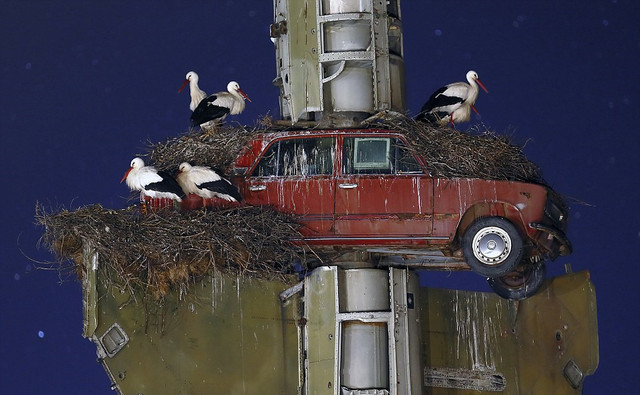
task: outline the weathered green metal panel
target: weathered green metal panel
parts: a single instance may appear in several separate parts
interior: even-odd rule
[[[94,333],[97,326],[97,314],[96,310],[97,304],[97,288],[96,290],[97,276],[98,254],[88,245],[83,245],[82,274],[83,304],[83,337],[91,337]]]
[[[296,393],[298,385],[298,365],[297,361],[298,337],[294,316],[298,314],[298,305],[294,302],[282,307],[277,295],[289,285],[280,282],[216,275],[191,285],[180,301],[176,299],[179,292],[172,294],[161,308],[155,303],[145,301],[137,294],[137,303],[127,294],[122,294],[114,287],[98,286],[98,325],[93,339],[104,354],[103,362],[117,388],[124,394],[232,394]],[[125,346],[112,357],[105,354],[100,340],[114,323],[118,324],[129,338]]]
[[[541,291],[531,298],[518,302],[504,300],[493,294],[475,292],[422,288],[420,294],[422,342],[422,357],[425,362],[425,383],[429,384],[427,394],[478,394],[477,386],[501,388],[500,394],[581,394],[581,386],[573,388],[565,377],[565,368],[571,360],[585,376],[594,372],[598,363],[598,346],[595,292],[587,271],[562,276],[549,280]]]
[[[571,360],[579,367],[585,376],[594,373],[599,363],[599,346],[597,324],[597,311],[595,290],[586,271],[555,278],[535,296],[521,302],[515,327],[518,347],[518,367],[520,388],[525,388],[533,394],[541,393],[568,394],[572,393],[564,376],[563,369]]]
[[[338,287],[337,267],[321,267],[316,269],[305,279],[304,288],[304,299],[306,326],[307,358],[308,364],[306,378],[307,394],[334,394],[337,380],[336,364],[339,350],[336,342],[339,338],[336,322],[336,313],[338,313],[337,286]]]
[[[318,111],[322,110],[317,44],[317,7],[316,0],[289,0],[287,6],[285,19],[287,23],[287,33],[279,39],[288,41],[287,49],[280,54],[283,64],[279,66],[279,75],[282,80],[285,97],[285,101],[288,103],[292,119],[296,120],[307,112]]]
[[[283,304],[277,296],[297,280],[294,276],[287,283],[215,274],[190,285],[188,290],[174,290],[161,307],[137,294],[131,295],[101,278],[97,259],[87,250],[83,285],[85,301],[85,334],[96,343],[100,357],[117,390],[125,394],[202,394],[219,393],[250,394],[300,394],[338,394],[340,343],[338,296],[338,267],[318,267],[305,280],[302,292],[291,295]],[[425,363],[420,368],[424,375],[419,386],[413,386],[417,393],[469,395],[481,392],[508,394],[576,394],[581,392],[583,378],[594,372],[598,364],[598,347],[595,292],[587,271],[549,279],[539,294],[520,302],[507,301],[489,293],[410,287],[417,317],[409,320],[420,324],[420,358],[407,357],[403,341],[396,344],[405,363]],[[579,378],[574,389],[565,375]],[[399,293],[393,300],[404,299]]]

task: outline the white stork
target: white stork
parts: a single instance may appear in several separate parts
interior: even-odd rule
[[[451,83],[435,91],[423,106],[420,112],[415,119],[420,121],[435,122],[442,124],[450,123],[453,125],[457,122],[467,122],[470,118],[470,110],[472,109],[477,113],[474,105],[479,93],[478,85],[488,94],[488,91],[479,79],[478,74],[472,70],[465,75],[469,83],[459,82]]]
[[[185,195],[181,187],[171,175],[163,171],[159,171],[151,166],[145,166],[144,162],[141,158],[137,157],[131,161],[130,167],[123,176],[121,182],[126,181],[126,183],[131,190],[136,190],[141,192],[141,200],[144,200],[144,196],[148,196],[152,198],[168,198],[181,202]]]
[[[230,81],[227,86],[227,92],[219,92],[203,98],[193,111],[191,118],[191,122],[193,126],[199,126],[205,129],[214,124],[223,120],[228,114],[235,115],[240,114],[245,108],[245,99],[251,101],[247,95],[241,90],[239,84],[234,81]]]
[[[210,168],[202,166],[193,166],[186,162],[182,162],[179,167],[179,173],[176,178],[178,183],[187,194],[191,193],[199,196],[204,199],[219,198],[227,201],[234,202],[241,201],[242,198],[235,186],[229,181]]]
[[[178,93],[179,93],[184,89],[187,84],[189,84],[191,100],[190,105],[190,110],[194,111],[200,102],[207,96],[205,92],[199,88],[198,84],[199,78],[197,72],[191,71],[186,74],[186,78],[181,87],[179,88]]]

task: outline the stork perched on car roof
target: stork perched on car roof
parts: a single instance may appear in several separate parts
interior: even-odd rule
[[[199,126],[203,129],[209,129],[226,118],[228,114],[235,115],[240,114],[245,108],[245,99],[251,101],[246,93],[244,93],[237,82],[233,81],[229,82],[227,86],[227,91],[220,92],[207,96],[206,93],[199,88],[198,83],[199,78],[196,72],[191,71],[187,74],[183,85],[180,87],[179,92],[189,83],[191,97],[190,108],[193,112],[191,116],[191,122],[192,126]]]

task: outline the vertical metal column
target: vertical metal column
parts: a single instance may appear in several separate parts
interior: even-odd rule
[[[357,121],[360,116],[365,116],[378,111],[391,109],[399,111],[405,111],[402,34],[398,1],[354,0],[318,0],[320,13],[318,17],[318,39],[320,70],[323,93],[322,97],[325,116],[330,113],[333,118],[340,119],[343,123],[350,120]]]
[[[418,288],[417,277],[406,269],[386,269],[364,268],[342,269],[336,266],[316,268],[304,283],[304,320],[305,324],[303,347],[305,380],[304,387],[306,394],[355,395],[359,394],[378,395],[394,394],[405,395],[421,393],[422,366],[420,362],[419,329],[415,302]]]
[[[280,104],[282,117],[294,124],[299,121],[318,121],[324,126],[352,126],[370,114],[383,110],[405,111],[403,50],[399,0],[274,0],[274,23],[271,27],[271,35],[276,46],[277,76],[274,82],[280,89]]]
[[[339,312],[336,320],[340,325],[341,336],[340,337],[341,353],[338,357],[340,374],[340,383],[344,393],[355,390],[390,390],[390,369],[395,367],[390,364],[389,340],[394,338],[390,336],[391,324],[391,312],[388,274],[386,270],[367,268],[342,270],[338,270],[338,286]]]

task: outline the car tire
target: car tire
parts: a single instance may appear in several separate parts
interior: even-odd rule
[[[475,273],[488,277],[498,277],[512,272],[521,261],[523,254],[523,241],[516,227],[503,217],[485,217],[477,220],[469,226],[463,237],[462,244],[463,254],[468,264]]]
[[[506,299],[513,300],[522,300],[534,295],[538,292],[544,282],[546,275],[546,266],[543,261],[533,265],[526,265],[504,276],[491,278],[487,279],[489,285],[496,294]]]

